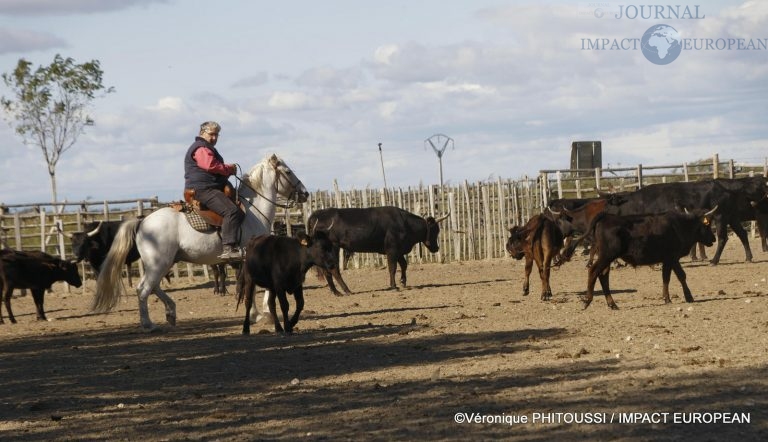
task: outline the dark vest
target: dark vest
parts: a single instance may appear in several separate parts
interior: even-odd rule
[[[226,176],[211,173],[204,170],[199,167],[193,157],[196,150],[201,147],[206,147],[212,151],[217,160],[224,162],[223,158],[213,146],[205,140],[197,136],[195,140],[189,148],[184,159],[185,179],[185,188],[189,188],[197,190],[212,189],[223,189],[228,181]]]

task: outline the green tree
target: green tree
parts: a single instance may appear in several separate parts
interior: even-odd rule
[[[106,88],[102,82],[103,72],[97,59],[81,64],[76,64],[72,58],[64,58],[57,54],[50,66],[41,66],[32,72],[31,62],[21,58],[12,73],[3,73],[2,78],[5,84],[12,92],[12,98],[2,97],[0,103],[4,111],[4,117],[22,138],[25,144],[39,147],[44,155],[50,177],[53,202],[57,202],[56,167],[62,154],[73,146],[86,127],[95,123],[87,113],[92,101],[114,91],[112,87]]]

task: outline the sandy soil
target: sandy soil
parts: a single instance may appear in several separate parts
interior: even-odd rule
[[[523,263],[509,259],[458,264],[411,264],[408,290],[386,291],[387,277],[385,269],[350,270],[344,274],[355,295],[336,298],[309,273],[306,308],[295,335],[287,337],[264,333],[241,336],[242,308],[236,312],[234,296],[214,297],[211,283],[194,286],[180,282],[169,290],[178,307],[178,324],[150,334],[139,330],[135,296],[127,297],[113,313],[94,316],[87,311],[92,296],[65,292],[59,287],[45,298],[50,322],[36,322],[31,297],[13,299],[18,323],[0,325],[0,440],[415,440],[474,440],[496,438],[511,440],[652,440],[768,440],[768,257],[753,240],[754,263],[745,263],[740,244],[732,238],[718,267],[683,260],[696,303],[684,303],[679,283],[672,278],[673,304],[662,303],[660,270],[646,267],[614,269],[611,282],[620,311],[610,311],[600,295],[586,311],[578,300],[587,285],[583,256],[552,273],[553,301],[539,301],[539,282],[534,270],[530,296],[522,298]],[[153,297],[149,305],[154,322],[163,323],[163,308]]]

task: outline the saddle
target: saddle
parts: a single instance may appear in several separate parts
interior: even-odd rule
[[[187,188],[184,191],[184,201],[189,208],[203,219],[209,226],[221,227],[223,219],[221,215],[209,209],[203,204],[195,198],[195,190]],[[227,185],[223,190],[224,194],[238,206],[242,210],[244,210],[244,206],[236,199],[237,195],[234,189],[231,185]]]

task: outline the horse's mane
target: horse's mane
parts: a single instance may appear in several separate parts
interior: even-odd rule
[[[264,178],[264,172],[266,167],[269,163],[272,157],[278,158],[278,162],[283,162],[276,155],[272,154],[267,156],[253,166],[251,168],[247,173],[243,175],[241,179],[253,189],[258,189],[262,186]]]

